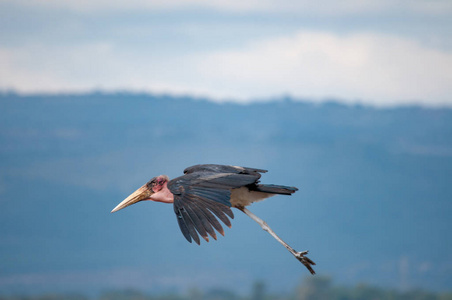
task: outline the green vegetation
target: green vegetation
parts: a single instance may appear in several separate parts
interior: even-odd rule
[[[170,294],[153,294],[131,289],[119,291],[111,291],[105,292],[96,297],[90,298],[85,296],[74,294],[50,294],[34,296],[0,296],[0,300],[309,300],[376,300],[452,300],[452,293],[442,293],[432,292],[414,289],[407,291],[400,291],[393,289],[388,289],[362,284],[351,287],[333,285],[331,278],[324,276],[316,276],[314,277],[306,277],[298,287],[293,291],[286,294],[272,294],[267,292],[265,283],[261,281],[256,281],[252,287],[250,295],[240,295],[230,290],[220,288],[203,291],[197,288],[192,288],[184,293],[178,294],[174,293]]]

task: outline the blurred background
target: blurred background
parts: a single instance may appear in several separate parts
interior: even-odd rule
[[[0,5],[0,271],[0,299],[194,299],[451,299],[452,275],[452,97],[452,3],[448,1],[253,1],[193,0],[145,1],[1,0]],[[310,256],[317,264],[314,277],[251,219],[235,210],[234,226],[215,242],[189,245],[180,232],[171,205],[145,202],[110,215],[110,211],[124,198],[155,175],[180,176],[185,167],[202,163],[228,164],[268,169],[261,182],[297,186],[300,190],[291,197],[278,196],[249,207],[297,250],[310,250]]]

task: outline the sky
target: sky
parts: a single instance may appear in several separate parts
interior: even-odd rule
[[[419,104],[426,106],[452,106],[452,2],[447,0],[428,1],[350,0],[340,1],[212,0],[120,1],[92,0],[0,0],[0,91],[14,91],[25,94],[36,93],[86,92],[91,90],[145,92],[206,97],[218,102],[231,101],[246,103],[286,97],[319,101],[334,99],[345,103],[384,106]]]

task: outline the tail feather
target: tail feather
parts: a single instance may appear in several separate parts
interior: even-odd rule
[[[257,184],[254,190],[257,191],[267,193],[275,194],[290,195],[298,190],[298,188],[279,185],[267,184]]]

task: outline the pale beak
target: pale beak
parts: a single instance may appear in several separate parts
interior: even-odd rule
[[[130,195],[115,207],[111,212],[112,213],[143,200],[149,199],[152,193],[149,190],[146,186],[147,185],[144,185],[138,189]]]

